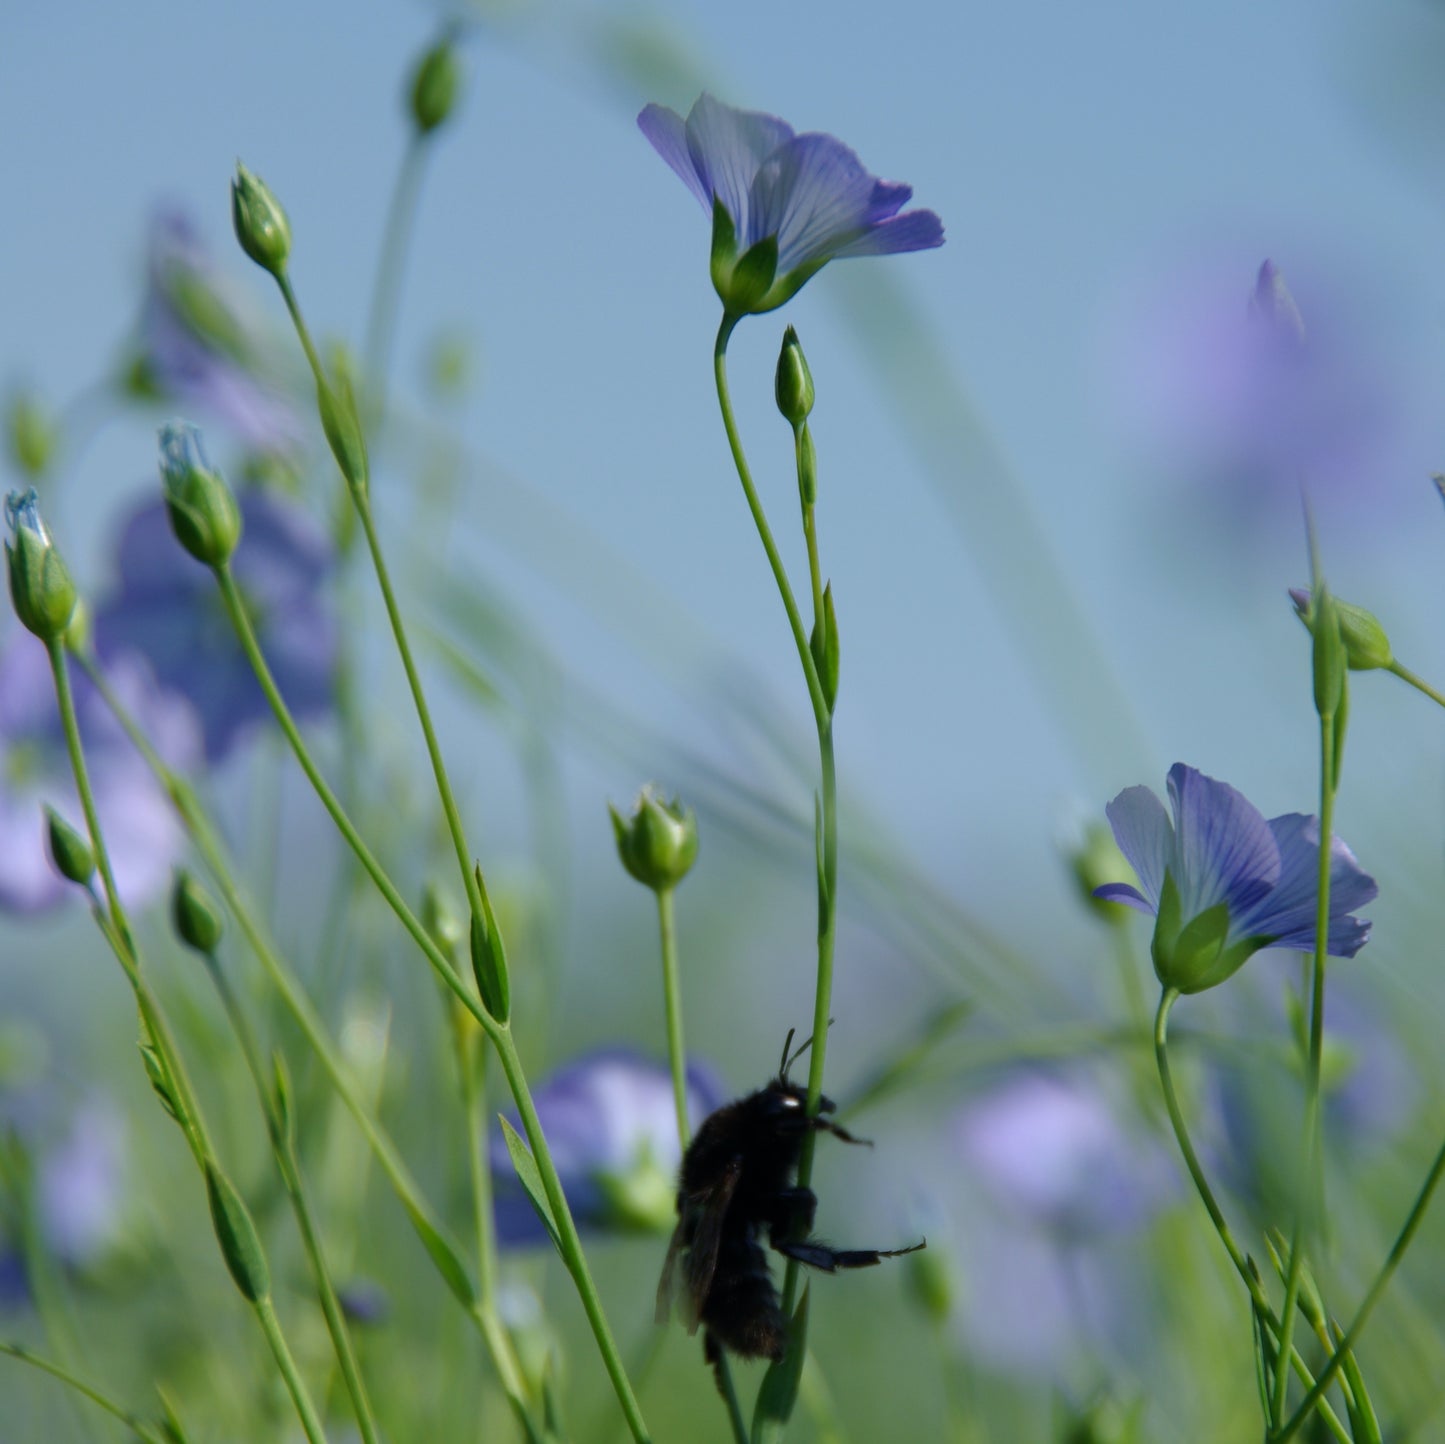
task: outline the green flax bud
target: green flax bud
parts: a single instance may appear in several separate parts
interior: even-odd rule
[[[32,394],[21,391],[13,395],[7,409],[6,428],[10,454],[16,466],[25,477],[32,479],[39,478],[46,472],[55,453],[57,441],[57,430]]]
[[[619,855],[625,868],[637,881],[657,892],[672,890],[686,875],[697,856],[698,840],[695,815],[676,799],[664,801],[650,783],[639,794],[630,817],[625,818],[609,804]]]
[[[425,53],[414,70],[410,91],[410,112],[418,133],[429,134],[448,119],[454,108],[461,81],[461,73],[454,48],[449,40],[443,40]]]
[[[10,591],[17,617],[26,628],[48,643],[63,638],[78,601],[75,586],[40,517],[37,494],[32,487],[25,493],[11,493],[5,501],[5,518],[14,539],[5,543]]]
[[[291,244],[289,222],[283,209],[263,181],[238,162],[236,175],[231,184],[233,227],[241,247],[254,262],[274,276],[280,277],[285,271]]]
[[[809,368],[795,329],[790,325],[786,331],[780,352],[775,375],[775,397],[779,411],[794,428],[800,427],[807,419],[814,405],[815,391]]]
[[[45,806],[49,852],[57,870],[66,879],[82,886],[88,885],[95,871],[95,859],[88,840],[60,816],[53,808]]]
[[[169,518],[176,538],[190,555],[209,567],[219,567],[228,561],[241,537],[242,523],[237,504],[224,477],[208,464],[198,429],[185,424],[168,424],[160,429],[160,470]]]
[[[172,894],[172,918],[175,929],[182,941],[199,953],[212,954],[220,941],[223,933],[223,919],[214,901],[188,871],[181,869],[176,872]]]
[[[1334,606],[1340,636],[1345,645],[1348,667],[1352,670],[1366,670],[1390,667],[1393,661],[1392,649],[1386,632],[1375,616],[1364,608],[1335,599]],[[1303,589],[1291,589],[1289,595],[1302,622],[1313,631],[1313,611],[1310,591]]]

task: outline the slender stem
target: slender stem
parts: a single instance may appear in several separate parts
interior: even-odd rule
[[[325,1258],[320,1236],[308,1201],[291,1132],[281,1117],[267,1084],[257,1038],[214,952],[205,954],[206,967],[221,998],[254,1083],[279,1172],[289,1197],[311,1268],[321,1308],[364,1444],[377,1444],[379,1436],[350,1335]]]
[[[1331,844],[1335,798],[1335,718],[1329,712],[1320,717],[1320,821],[1315,946],[1311,969],[1312,996],[1304,1119],[1304,1179],[1296,1200],[1284,1302],[1281,1313],[1281,1354],[1286,1356],[1292,1338],[1302,1274],[1306,1218],[1322,1200],[1320,1117],[1326,963],[1328,945]],[[1288,1370],[1277,1366],[1271,1402],[1271,1428],[1278,1429],[1284,1420],[1288,1391]]]
[[[291,1395],[304,1431],[310,1444],[326,1444],[326,1436],[283,1334],[269,1295],[257,1299],[253,1305],[288,1391]]]
[[[492,1040],[498,1052],[551,1204],[566,1262],[586,1312],[602,1357],[635,1438],[642,1444],[649,1437],[606,1321],[580,1242],[508,1025],[493,1017],[467,989],[460,975],[446,960],[355,829],[316,766],[275,683],[227,568],[219,567],[215,573],[228,614],[269,703],[302,768],[329,814],[385,899],[439,977]]]
[[[414,128],[408,140],[389,204],[383,244],[374,280],[364,350],[367,400],[381,414],[385,409],[389,357],[398,308],[407,248],[414,223],[427,150],[425,133]]]
[[[750,1444],[750,1435],[731,1372],[726,1365],[726,1356],[720,1353],[717,1373],[719,1385],[724,1401],[735,1444]]]
[[[276,275],[276,281],[304,352],[309,366],[319,387],[326,384],[324,369],[301,311],[287,272]]]
[[[473,1206],[473,1225],[478,1257],[478,1291],[483,1307],[490,1311],[495,1301],[497,1254],[491,1172],[486,1152],[487,1114],[485,1091],[486,1060],[484,1035],[474,1033],[469,1016],[453,1005],[449,1008],[468,1142],[468,1160]]]
[[[1335,1349],[1293,1415],[1271,1438],[1271,1444],[1287,1444],[1305,1423],[1311,1411],[1322,1406],[1323,1394],[1333,1381],[1360,1335],[1414,1238],[1429,1206],[1435,1190],[1445,1173],[1445,1143],[1442,1143],[1410,1211],[1375,1279]]]
[[[501,1025],[494,1036],[499,1058],[512,1090],[526,1136],[536,1162],[557,1229],[563,1262],[571,1273],[603,1359],[633,1436],[641,1444],[647,1444],[649,1436],[603,1311],[560,1180],[546,1143],[509,1026]]]
[[[753,483],[734,416],[727,379],[726,364],[727,345],[738,318],[725,315],[720,326],[714,349],[715,383],[722,417],[736,469],[756,528],[759,534],[785,608],[805,675],[819,731],[828,726],[828,709],[808,642],[808,638],[781,558]]]
[[[1445,708],[1445,695],[1431,686],[1397,661],[1392,661],[1387,670],[1441,706]]]
[[[18,1343],[0,1340],[0,1354],[25,1362],[65,1384],[126,1426],[147,1444],[162,1444],[159,1436],[153,1427],[62,1366],[37,1355]]]
[[[687,1106],[686,1064],[674,908],[674,892],[672,888],[661,888],[656,893],[659,923],[668,1049],[678,1133],[681,1149],[685,1154],[690,1142],[690,1131]]]

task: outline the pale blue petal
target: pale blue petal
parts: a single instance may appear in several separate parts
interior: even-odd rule
[[[750,242],[776,234],[779,246],[778,273],[785,274],[799,266],[828,257],[868,227],[875,183],[852,150],[827,134],[811,133],[799,136],[770,155],[758,171],[752,187]]]
[[[1274,818],[1269,824],[1280,851],[1282,866],[1280,881],[1267,897],[1238,919],[1235,936],[1267,936],[1275,939],[1275,946],[1313,950],[1316,939],[1319,823],[1317,817],[1296,813]],[[1354,956],[1368,936],[1369,924],[1346,916],[1374,899],[1379,891],[1373,878],[1365,874],[1344,842],[1335,836],[1331,849],[1330,929],[1327,951],[1334,956]]]
[[[692,107],[685,124],[687,150],[710,210],[714,195],[722,204],[734,221],[741,252],[767,232],[756,232],[750,217],[749,197],[754,179],[767,158],[793,138],[793,129],[774,115],[729,107],[705,92]]]
[[[1219,903],[1226,902],[1232,920],[1248,913],[1279,880],[1281,869],[1280,852],[1265,818],[1237,790],[1178,762],[1168,773],[1168,788],[1175,819],[1175,855],[1172,869],[1180,895],[1182,919],[1186,922]]]
[[[1152,915],[1157,912],[1157,906],[1130,884],[1122,883],[1113,883],[1099,886],[1093,890],[1093,897],[1100,900],[1119,903]]]
[[[932,210],[913,210],[877,224],[863,235],[841,247],[834,253],[836,258],[841,258],[902,253],[939,247],[945,242],[942,220]]]
[[[1156,911],[1162,889],[1166,868],[1173,853],[1173,829],[1166,811],[1158,797],[1147,787],[1135,786],[1123,790],[1108,806],[1106,811],[1116,842],[1138,876],[1149,911]],[[1128,901],[1121,896],[1113,900]]]
[[[637,118],[638,126],[659,154],[692,191],[706,210],[711,211],[712,197],[699,176],[688,149],[684,118],[669,108],[653,103],[646,106]]]

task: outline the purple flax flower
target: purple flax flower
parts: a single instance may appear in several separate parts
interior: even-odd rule
[[[899,213],[912,194],[912,187],[872,177],[851,149],[825,133],[798,134],[778,117],[729,107],[704,92],[685,118],[658,104],[647,105],[637,119],[642,132],[713,217],[713,280],[727,312],[735,316],[772,310],[788,300],[831,259],[912,251],[941,246],[944,227],[936,214],[925,209]]]
[[[971,1347],[1001,1366],[1031,1369],[1062,1363],[1074,1349],[1102,1334],[1116,1343],[1130,1321],[1129,1294],[1144,1286],[1130,1259],[1137,1260],[1137,1235],[1178,1192],[1177,1170],[1150,1130],[1132,1121],[1124,1099],[1115,1096],[1102,1072],[1075,1068],[1053,1071],[1024,1070],[1006,1076],[957,1110],[948,1133],[952,1146],[945,1151],[960,1173],[953,1190],[962,1212],[954,1231],[960,1245],[965,1281],[960,1322]]]
[[[1316,817],[1289,813],[1267,821],[1238,791],[1177,762],[1167,776],[1173,824],[1157,796],[1142,785],[1123,790],[1106,809],[1118,845],[1138,875],[1140,888],[1122,882],[1097,887],[1094,896],[1126,904],[1157,916],[1151,951],[1156,972],[1164,986],[1191,994],[1228,979],[1255,951],[1270,947],[1315,949],[1320,826]],[[1370,923],[1349,914],[1377,897],[1378,888],[1338,837],[1331,838],[1330,908],[1327,950],[1333,956],[1353,957],[1368,939]]]
[[[118,549],[119,588],[95,614],[95,635],[102,657],[133,649],[146,657],[162,682],[187,696],[200,712],[208,760],[224,759],[242,736],[272,714],[235,636],[209,570],[185,553],[172,534],[163,501],[144,503],[125,523]],[[296,505],[273,493],[251,490],[238,495],[245,531],[230,564],[272,671],[288,705],[299,718],[325,716],[333,704],[338,629],[322,593],[334,556],[323,534]]]
[[[43,803],[53,805],[70,824],[83,832],[83,817],[74,788],[45,650],[27,635],[13,632],[0,655],[0,910],[35,914],[57,906],[75,888],[54,871],[47,852]],[[147,765],[85,677],[73,676],[77,714],[97,809],[123,901],[141,906],[166,887],[172,865],[182,851],[185,836]],[[200,759],[201,741],[196,716],[184,698],[158,688],[143,660],[132,655],[115,657],[107,666],[108,681],[165,759],[176,768],[190,768]]]
[[[674,1224],[676,1177],[681,1155],[668,1067],[625,1049],[603,1049],[586,1055],[558,1070],[535,1091],[536,1108],[570,1205],[578,1224],[628,1231],[663,1231]],[[497,1179],[496,1205],[499,1240],[504,1245],[518,1246],[541,1241],[546,1236],[514,1173],[500,1130],[493,1133],[489,1149]],[[689,1115],[693,1128],[725,1099],[710,1071],[695,1064],[688,1068]]]
[[[232,431],[249,449],[267,453],[286,453],[298,448],[304,434],[297,411],[267,376],[256,325],[248,318],[244,302],[215,267],[188,218],[177,211],[158,212],[151,227],[146,286],[139,327],[138,378],[144,391],[206,415]]]

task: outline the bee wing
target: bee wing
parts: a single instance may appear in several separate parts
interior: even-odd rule
[[[684,1313],[690,1334],[695,1333],[716,1271],[726,1214],[742,1174],[742,1159],[734,1156],[712,1187],[705,1192],[689,1196],[685,1201],[684,1218],[692,1217],[696,1220],[684,1267],[685,1296]]]
[[[675,1287],[676,1264],[684,1245],[684,1224],[680,1221],[672,1235],[664,1263],[657,1291],[655,1318],[658,1324],[666,1324],[669,1320]]]

